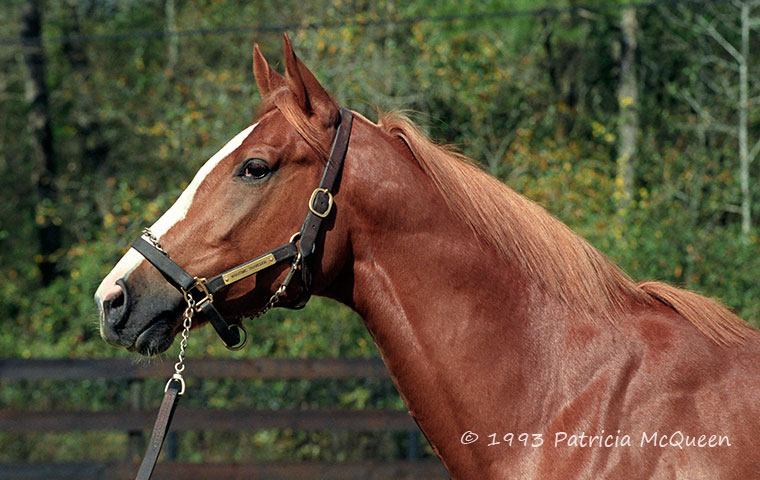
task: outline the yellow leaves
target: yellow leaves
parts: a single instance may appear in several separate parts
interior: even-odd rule
[[[425,37],[425,33],[423,29],[419,24],[417,24],[412,27],[412,33],[414,38],[416,42],[420,43],[424,43]]]
[[[491,58],[495,57],[498,53],[498,49],[491,43],[484,43],[481,48],[481,53],[486,56],[486,57]]]
[[[111,213],[107,213],[104,217],[103,221],[104,227],[109,227],[113,225],[115,221],[115,216]]]
[[[624,96],[617,99],[621,108],[626,108],[631,106],[635,103],[634,102],[633,98],[630,96]]]
[[[607,143],[613,143],[616,139],[616,135],[612,132],[604,125],[597,121],[592,121],[591,125],[592,129],[592,135],[596,138],[600,138]]]
[[[674,270],[674,275],[676,278],[680,278],[682,276],[683,270],[681,265],[677,265]]]
[[[166,124],[162,122],[158,122],[151,126],[147,129],[147,133],[153,136],[159,136],[166,132],[167,128]]]
[[[352,43],[354,36],[352,29],[348,28],[344,28],[340,30],[340,40],[345,43],[348,44]]]
[[[160,206],[154,201],[150,201],[147,205],[144,212],[143,217],[146,221],[156,217],[160,210]]]

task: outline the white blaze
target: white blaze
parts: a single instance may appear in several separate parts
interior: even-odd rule
[[[240,146],[258,124],[253,124],[238,134],[204,164],[187,187],[175,202],[150,228],[153,234],[160,240],[161,236],[168,232],[172,226],[184,219],[192,203],[197,190],[204,180],[216,167],[220,162]],[[140,265],[144,258],[135,250],[131,247],[101,283],[95,294],[96,299],[103,300],[108,291],[114,288],[116,281],[125,277]]]

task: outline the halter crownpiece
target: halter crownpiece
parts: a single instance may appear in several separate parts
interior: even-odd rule
[[[288,274],[262,310],[253,315],[259,317],[275,306],[284,294],[295,272],[300,269],[303,285],[298,299],[291,308],[302,308],[311,296],[311,275],[307,261],[314,252],[322,221],[331,213],[334,201],[332,191],[341,169],[350,138],[353,116],[348,109],[340,108],[340,120],[320,183],[310,196],[306,216],[299,232],[293,235],[287,243],[249,261],[208,279],[191,275],[172,260],[147,228],[131,245],[161,273],[168,282],[183,293],[184,298],[194,311],[205,315],[228,349],[235,350],[242,348],[247,338],[247,333],[242,325],[228,323],[213,305],[213,296],[222,289],[254,274],[293,258]]]

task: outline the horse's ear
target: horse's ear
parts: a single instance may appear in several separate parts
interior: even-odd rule
[[[262,97],[266,95],[280,87],[285,85],[285,81],[282,76],[275,71],[271,69],[268,63],[257,44],[255,43],[253,53],[253,67],[254,75]]]
[[[299,106],[305,114],[310,115],[315,114],[321,117],[325,124],[329,125],[337,119],[339,109],[337,104],[330,94],[324,89],[312,73],[295,54],[287,33],[284,33],[284,53],[286,68],[286,83],[295,97]]]

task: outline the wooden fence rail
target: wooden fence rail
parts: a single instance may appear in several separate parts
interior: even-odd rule
[[[180,409],[172,422],[172,431],[248,431],[258,429],[274,429],[356,431],[383,430],[416,431],[417,427],[406,411],[384,410],[231,410],[209,409]],[[153,426],[157,410],[142,410],[138,411],[122,410],[94,411],[34,411],[0,410],[0,431],[20,433],[32,432],[94,431],[147,429]]]
[[[286,479],[301,480],[317,479],[324,480],[439,480],[449,478],[438,461],[402,461],[383,462],[346,462],[342,463],[314,462],[224,463],[196,463],[162,462],[157,465],[153,477],[157,480],[280,480]],[[73,463],[8,464],[0,465],[0,480],[116,480],[133,479],[137,469],[137,464],[125,462],[71,462]]]
[[[263,478],[268,479],[435,479],[448,478],[437,460],[416,460],[417,427],[406,411],[377,409],[356,410],[342,409],[281,410],[231,409],[179,409],[174,418],[172,431],[247,431],[259,429],[325,430],[336,431],[407,431],[410,437],[409,459],[384,462],[365,461],[340,463],[314,462],[223,463],[186,463],[167,461],[158,464],[155,479]],[[189,375],[194,378],[275,379],[333,379],[388,378],[387,370],[379,359],[258,359],[192,359],[187,362]],[[130,359],[0,359],[0,381],[41,380],[75,380],[96,379],[140,381],[149,378],[168,378],[173,371],[170,363],[138,363]],[[127,431],[131,439],[152,426],[156,412],[132,405],[108,411],[50,411],[0,410],[0,432],[16,433],[86,431]],[[33,463],[0,463],[0,479],[94,479],[103,480],[132,478],[136,466],[132,461],[92,462]]]
[[[380,359],[348,359],[334,358],[312,359],[294,359],[260,358],[236,360],[235,359],[186,359],[188,376],[195,378],[279,379],[312,379],[388,378],[388,372]],[[90,379],[99,378],[115,380],[123,379],[167,378],[174,372],[170,363],[162,362],[138,363],[134,360],[126,358],[114,358],[110,359],[0,359],[0,380]]]

